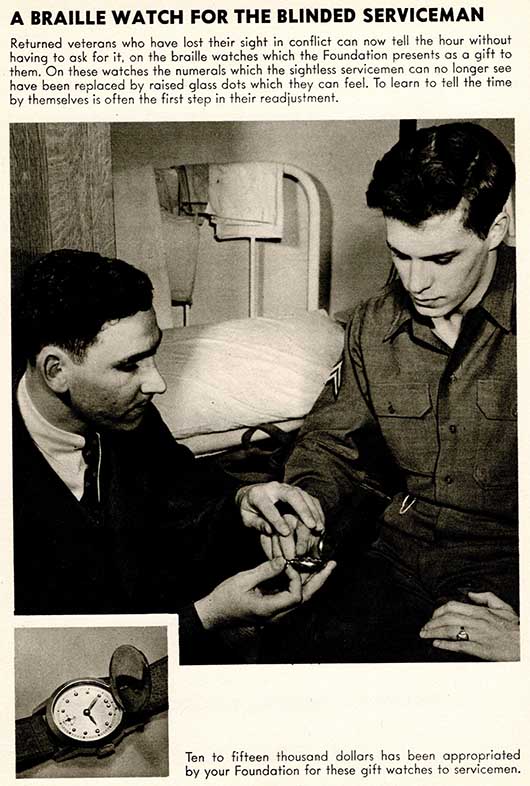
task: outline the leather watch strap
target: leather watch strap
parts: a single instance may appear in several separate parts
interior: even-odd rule
[[[142,710],[142,714],[147,715],[153,715],[168,709],[168,657],[166,656],[154,662],[149,667],[151,678],[151,695],[146,707]]]
[[[16,766],[17,770],[23,769],[38,763],[52,757],[57,750],[57,746],[54,742],[49,733],[45,718],[43,714],[37,714],[16,720]]]

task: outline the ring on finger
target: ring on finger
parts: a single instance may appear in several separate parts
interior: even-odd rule
[[[456,635],[456,637],[455,637],[457,641],[469,641],[469,635],[465,629],[464,626],[461,626],[459,631]]]

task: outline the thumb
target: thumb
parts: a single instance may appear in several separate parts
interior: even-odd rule
[[[280,556],[272,560],[262,563],[256,567],[241,574],[246,584],[248,589],[252,588],[265,581],[281,574],[285,568],[286,562],[284,558]]]
[[[514,611],[511,606],[503,601],[492,592],[473,592],[469,591],[468,595],[473,602],[479,605],[486,606],[491,609],[497,609]]]

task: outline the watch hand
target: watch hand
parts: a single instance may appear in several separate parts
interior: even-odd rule
[[[88,709],[89,714],[90,712],[98,700],[98,699],[97,695],[92,701],[89,706]]]
[[[96,725],[97,725],[96,721],[94,719],[91,714],[90,710],[90,706],[89,708],[83,710],[83,715],[87,717]]]

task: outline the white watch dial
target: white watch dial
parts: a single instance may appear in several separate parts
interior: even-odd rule
[[[57,730],[71,740],[93,743],[106,738],[118,728],[123,716],[123,712],[117,705],[110,690],[103,682],[96,680],[77,680],[63,686],[54,699],[51,708],[51,718]]]

